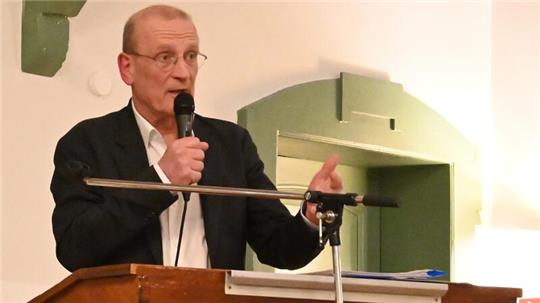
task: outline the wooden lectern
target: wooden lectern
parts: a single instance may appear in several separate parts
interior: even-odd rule
[[[30,301],[31,303],[52,302],[75,302],[79,303],[94,302],[105,303],[109,302],[122,303],[209,302],[259,303],[310,302],[333,302],[332,277],[303,275],[293,275],[239,271],[214,270],[179,268],[150,265],[126,264],[84,269],[80,269],[47,291]],[[355,298],[355,302],[437,302],[466,303],[470,302],[481,303],[514,303],[521,294],[521,289],[509,288],[480,287],[467,284],[439,283],[362,279],[344,279],[345,300],[349,303],[349,298]]]

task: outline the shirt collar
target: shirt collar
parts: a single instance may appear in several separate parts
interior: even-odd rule
[[[131,104],[135,116],[136,122],[137,124],[143,139],[144,144],[147,149],[150,145],[150,142],[158,138],[155,136],[159,137],[161,136],[157,130],[138,112],[134,104],[133,100],[132,99]]]

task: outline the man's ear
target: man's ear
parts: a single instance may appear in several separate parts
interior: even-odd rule
[[[128,85],[132,85],[134,80],[133,79],[133,72],[134,67],[132,64],[131,58],[126,54],[124,53],[120,53],[117,58],[117,62],[121,78]]]

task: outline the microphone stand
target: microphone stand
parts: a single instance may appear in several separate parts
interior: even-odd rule
[[[333,193],[326,193],[318,191],[308,191],[303,194],[290,192],[283,192],[272,190],[253,189],[211,186],[191,185],[186,186],[153,182],[95,178],[88,177],[83,179],[84,183],[89,186],[95,186],[128,189],[147,190],[178,191],[185,193],[190,192],[194,192],[202,194],[226,196],[237,196],[257,198],[305,200],[310,202],[317,203],[317,211],[316,215],[319,220],[319,245],[322,249],[325,243],[328,239],[332,247],[333,263],[333,270],[335,289],[335,302],[339,303],[343,303],[343,295],[341,271],[340,243],[339,229],[342,223],[343,213],[343,209],[345,205],[354,206],[361,204],[368,206],[391,207],[398,207],[398,201],[391,198],[366,195],[361,196],[354,193],[337,194]],[[323,236],[323,226],[327,235]]]
[[[350,194],[332,194],[313,191],[307,191],[304,196],[305,200],[310,202],[317,203],[317,211],[316,215],[319,220],[319,245],[322,249],[327,238],[330,244],[332,248],[333,266],[333,270],[335,289],[335,302],[339,303],[343,303],[343,295],[341,269],[340,244],[341,245],[339,229],[341,227],[343,215],[343,209],[345,205],[356,206],[357,204],[354,196]],[[323,239],[322,231],[324,225],[327,236]]]

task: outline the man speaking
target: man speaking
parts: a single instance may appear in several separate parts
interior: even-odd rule
[[[193,184],[261,189],[276,189],[266,175],[255,146],[246,130],[230,122],[195,115],[193,123],[193,136],[179,136],[174,107],[174,98],[181,93],[193,95],[199,64],[206,58],[199,50],[199,40],[196,29],[189,15],[179,9],[168,6],[150,6],[130,16],[124,28],[122,53],[118,55],[118,66],[122,80],[131,87],[132,96],[127,106],[120,110],[101,117],[83,121],[71,129],[58,143],[54,156],[55,170],[50,187],[56,204],[53,214],[53,225],[57,256],[62,265],[72,272],[79,268],[123,263],[174,264],[185,197],[165,191],[141,191],[88,187],[65,173],[67,166],[74,161],[88,166],[93,177],[172,183],[180,185]],[[295,269],[304,266],[319,253],[314,204],[306,202],[297,216],[291,216],[280,201],[237,197],[218,197],[192,193],[189,198],[179,259],[179,266],[207,268],[244,269],[246,242],[252,247],[261,262],[279,268]],[[335,171],[338,161],[337,157],[330,157],[311,181],[309,189],[327,192],[341,192],[343,183]]]

